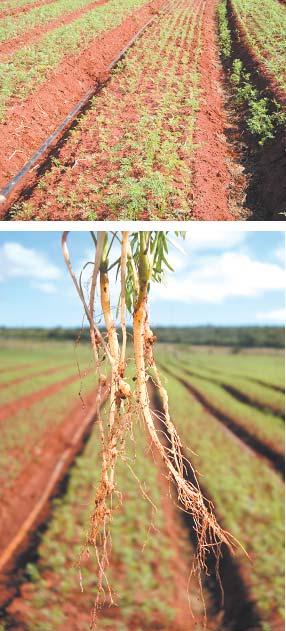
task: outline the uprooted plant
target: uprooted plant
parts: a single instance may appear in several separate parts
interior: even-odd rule
[[[198,484],[194,485],[186,477],[186,463],[180,439],[169,413],[167,392],[163,385],[154,358],[153,349],[155,338],[149,324],[148,300],[151,281],[162,282],[166,267],[172,269],[167,259],[170,237],[167,232],[101,232],[90,234],[94,245],[94,261],[87,262],[84,269],[90,267],[91,271],[88,284],[84,283],[82,273],[77,277],[72,266],[67,245],[68,233],[64,232],[62,238],[63,254],[77,292],[82,303],[88,323],[95,364],[99,372],[99,384],[104,381],[101,371],[102,362],[108,362],[110,369],[110,389],[108,413],[105,422],[99,412],[98,423],[102,445],[102,455],[100,479],[96,491],[86,545],[95,547],[98,564],[98,589],[94,613],[100,607],[105,588],[109,588],[106,572],[108,557],[113,496],[120,492],[116,485],[116,463],[131,423],[131,414],[142,420],[152,443],[158,451],[176,490],[178,503],[182,509],[192,515],[196,527],[198,543],[197,554],[197,567],[206,568],[206,557],[211,546],[219,559],[221,543],[235,548],[235,540],[219,526],[209,503],[202,495]],[[135,389],[133,393],[126,377],[127,351],[127,334],[126,321],[128,312],[132,317],[133,337],[132,354],[135,367]],[[160,414],[160,426],[158,422],[158,413],[151,408],[148,390],[148,379],[153,379],[161,398],[164,415]],[[110,294],[111,274],[115,273],[119,282],[118,327],[114,318]],[[105,331],[96,324],[95,316],[101,312],[104,319]]]

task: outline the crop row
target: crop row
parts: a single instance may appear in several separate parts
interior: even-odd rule
[[[239,353],[230,353],[225,350],[213,352],[205,352],[197,351],[192,347],[184,347],[176,344],[176,347],[166,347],[172,350],[172,354],[181,360],[189,362],[191,360],[193,366],[213,374],[242,378],[252,382],[260,383],[265,387],[272,389],[272,387],[284,390],[284,377],[285,373],[284,366],[284,358],[283,354],[273,354],[254,352],[245,354]]]
[[[283,605],[283,564],[282,557],[284,535],[283,530],[283,483],[276,474],[265,464],[240,445],[235,437],[224,428],[214,417],[210,416],[177,379],[166,376],[170,404],[171,414],[183,441],[197,455],[191,454],[192,462],[199,472],[204,489],[212,500],[225,528],[241,542],[250,557],[248,561],[241,549],[236,556],[244,579],[250,590],[251,595],[257,604],[262,621],[262,627],[264,631],[272,630],[271,621],[281,625],[284,614]]]
[[[43,369],[34,374],[30,378],[19,383],[11,384],[8,383],[4,388],[1,388],[0,395],[0,405],[3,406],[10,404],[17,405],[17,400],[30,395],[68,378],[73,376],[77,376],[77,370],[74,364],[59,366],[56,372],[52,370],[47,374]],[[80,379],[79,374],[78,377]]]
[[[99,6],[75,20],[70,24],[59,27],[48,33],[35,43],[30,45],[24,46],[0,62],[0,74],[2,78],[0,93],[0,120],[4,118],[6,109],[10,100],[14,97],[22,99],[32,92],[38,85],[44,82],[49,72],[53,70],[70,54],[78,53],[88,45],[96,36],[121,24],[122,20],[142,5],[146,4],[146,0],[121,0],[120,5],[117,0],[111,0],[106,4]]]
[[[284,406],[285,402],[283,393],[272,389],[257,383],[251,382],[246,378],[230,376],[223,374],[215,376],[203,370],[195,369],[195,371],[191,365],[183,364],[187,367],[191,369],[191,374],[222,386],[223,389],[230,392],[234,397],[242,400],[246,397],[246,402],[267,412],[268,411],[283,417],[284,411]]]
[[[178,362],[187,370],[191,376],[198,377],[210,382],[212,382],[220,386],[224,389],[230,388],[230,393],[235,397],[243,399],[245,396],[249,403],[260,408],[276,413],[282,417],[284,416],[285,398],[283,392],[278,391],[271,388],[251,380],[244,375],[232,374],[225,368],[223,371],[223,363],[220,369],[216,370],[212,369],[206,361],[197,363],[188,353],[181,353],[178,357]],[[231,391],[233,387],[233,394]]]
[[[0,477],[2,491],[11,484],[22,468],[26,464],[34,457],[40,456],[39,445],[47,431],[52,431],[64,421],[67,416],[74,408],[80,390],[83,402],[93,387],[96,379],[93,374],[85,376],[83,365],[91,366],[89,350],[82,348],[75,352],[71,345],[35,344],[28,350],[25,344],[21,350],[8,344],[7,349],[1,351],[1,366],[6,365],[7,371],[0,374],[0,382],[6,384],[0,391],[0,398],[2,407],[9,401],[15,404],[15,411],[11,411],[7,417],[1,421],[0,468]],[[77,361],[82,373],[82,379],[78,378],[72,383],[61,388],[55,393],[43,398],[35,404],[31,403],[17,409],[17,400],[29,394],[35,393],[45,386],[56,384],[70,374],[77,375]],[[54,366],[58,367],[58,372],[47,375],[37,376],[38,372]],[[20,384],[9,385],[9,381],[19,378],[24,375],[28,378]],[[69,367],[63,369],[64,361]]]
[[[50,340],[46,341],[16,340],[9,339],[5,340],[1,339],[0,362],[1,360],[1,377],[9,371],[11,372],[15,369],[16,372],[22,366],[29,364],[31,368],[37,370],[39,364],[43,364],[43,368],[47,364],[67,363],[71,361],[82,363],[87,363],[91,361],[91,354],[89,346],[84,344],[67,342],[55,342]]]
[[[230,417],[237,427],[241,427],[249,434],[271,449],[281,455],[284,455],[284,424],[282,420],[274,416],[269,412],[263,412],[254,408],[250,405],[241,402],[223,389],[220,385],[192,375],[191,377],[186,374],[185,368],[174,362],[169,361],[171,372],[190,383],[204,398],[209,405],[214,407],[220,414]]]
[[[51,4],[44,5],[30,9],[28,12],[22,13],[14,17],[10,16],[0,20],[0,42],[3,42],[15,37],[35,27],[44,25],[50,21],[63,16],[68,16],[68,14],[78,9],[82,9],[92,3],[92,0],[57,0]]]
[[[176,585],[172,577],[174,565],[174,554],[166,533],[162,499],[158,486],[158,470],[151,457],[147,455],[148,445],[143,428],[134,424],[133,431],[124,448],[125,456],[118,464],[116,474],[118,496],[113,497],[115,511],[112,523],[112,550],[107,575],[117,607],[110,606],[110,598],[106,587],[106,600],[99,615],[99,628],[115,631],[126,631],[131,628],[168,628],[175,616],[174,599]],[[64,497],[54,502],[53,516],[39,546],[37,564],[29,564],[28,573],[30,581],[23,591],[21,623],[30,631],[54,631],[65,628],[74,628],[74,621],[78,620],[82,631],[89,629],[90,615],[97,589],[96,574],[97,561],[92,547],[82,558],[81,569],[84,591],[80,590],[77,562],[84,543],[92,507],[95,484],[99,474],[100,439],[96,425],[82,455],[78,458],[71,472],[67,491]],[[150,502],[143,495],[142,488],[149,498]],[[141,489],[138,480],[143,484]]]
[[[5,0],[5,4],[3,4],[0,11],[3,10],[12,9],[16,9],[21,7],[25,7],[27,5],[33,4],[38,0]],[[42,4],[44,5],[48,0],[42,0]]]
[[[81,382],[77,381],[65,386],[54,394],[41,400],[33,405],[20,409],[1,422],[0,467],[1,490],[11,485],[16,476],[20,473],[24,465],[28,463],[32,457],[40,457],[41,451],[39,445],[46,433],[52,431],[63,422],[74,409],[75,402],[79,400],[78,394],[80,389],[82,400],[86,401],[88,394],[95,386],[95,380],[94,375],[90,375]]]
[[[12,212],[15,219],[30,219],[36,216],[40,219],[96,219],[107,217],[113,219],[160,218],[189,216],[192,203],[192,174],[195,149],[193,135],[199,103],[199,88],[198,61],[200,54],[200,37],[204,6],[203,0],[171,0],[168,11],[154,23],[132,49],[114,73],[112,79],[99,96],[94,99],[93,106],[70,136],[51,169],[40,181],[29,201],[13,205]]]
[[[283,91],[286,93],[286,74],[285,67],[286,45],[285,39],[286,25],[286,16],[285,7],[276,0],[230,0],[234,8],[247,39],[257,57]]]

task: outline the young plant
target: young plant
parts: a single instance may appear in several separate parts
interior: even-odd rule
[[[151,281],[162,283],[165,268],[172,269],[167,259],[169,243],[168,232],[126,232],[110,234],[104,231],[90,234],[94,245],[94,260],[85,264],[91,266],[91,277],[84,291],[82,274],[77,278],[73,270],[67,245],[68,233],[63,233],[62,241],[64,258],[88,320],[95,363],[99,373],[99,384],[106,380],[101,374],[102,361],[110,364],[110,391],[108,417],[105,423],[98,412],[98,422],[102,444],[101,476],[95,495],[94,507],[92,512],[86,546],[95,548],[98,565],[98,588],[93,615],[93,625],[106,585],[113,603],[106,575],[110,537],[110,528],[114,495],[121,495],[116,485],[116,462],[119,455],[123,453],[124,439],[131,426],[131,416],[142,420],[151,440],[162,458],[170,479],[174,484],[179,504],[185,512],[192,514],[196,527],[198,540],[197,567],[205,567],[205,558],[211,544],[219,557],[222,542],[232,548],[236,545],[234,539],[218,525],[211,506],[203,497],[198,484],[192,484],[186,477],[186,464],[180,439],[169,413],[167,392],[162,384],[153,353],[155,338],[150,327],[148,305]],[[135,367],[135,392],[132,391],[126,377],[126,351],[127,343],[126,320],[127,313],[132,315],[133,340],[132,357]],[[120,336],[113,316],[110,295],[110,272],[115,269],[120,283],[120,291],[118,311],[121,332]],[[151,376],[160,395],[164,412],[163,416],[152,410],[147,384]],[[95,321],[95,312],[102,312],[107,333],[99,329]],[[95,303],[98,294],[100,305]]]

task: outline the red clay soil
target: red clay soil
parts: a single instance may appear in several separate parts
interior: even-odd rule
[[[172,576],[173,592],[173,602],[169,603],[176,613],[175,618],[170,624],[166,623],[165,616],[157,612],[154,615],[151,622],[147,622],[144,613],[131,616],[128,620],[124,619],[124,625],[130,631],[135,631],[139,629],[151,631],[194,631],[198,626],[199,622],[203,621],[203,608],[198,590],[198,586],[194,578],[190,576],[193,551],[188,540],[188,534],[178,517],[177,509],[170,495],[169,483],[166,478],[166,472],[161,460],[155,455],[154,459],[158,467],[158,485],[160,490],[164,519],[163,530],[169,541],[169,546],[172,551],[172,558],[170,562],[170,572]],[[65,623],[63,630],[67,628],[71,631],[77,631],[86,627],[90,621],[90,600],[89,595],[86,590],[81,595],[75,593],[74,602],[70,599],[64,603]],[[27,613],[31,613],[31,587],[28,583],[21,586],[20,595],[14,599],[9,606],[8,612],[12,617],[17,631],[23,628]],[[106,605],[98,614],[98,629],[101,629],[101,621],[118,621],[122,619],[119,607]],[[49,582],[51,592],[55,593],[60,589],[58,576],[48,570],[43,572],[43,578]],[[119,578],[123,569],[114,561],[114,571]],[[159,558],[157,567],[153,566],[154,575],[158,573],[160,577]],[[153,456],[149,450],[149,457]],[[212,624],[208,629],[213,629]]]
[[[196,129],[194,137],[194,143],[199,146],[195,154],[194,197],[194,209],[191,217],[196,220],[234,220],[239,218],[232,215],[228,206],[228,191],[230,184],[230,174],[227,167],[228,149],[224,134],[226,126],[226,115],[223,104],[222,91],[222,69],[219,62],[219,50],[216,35],[216,13],[218,0],[206,0],[205,12],[202,30],[201,51],[201,57],[198,71],[201,75],[201,106],[197,119]]]
[[[58,18],[50,21],[43,25],[29,29],[24,33],[14,38],[11,38],[7,41],[0,43],[0,55],[4,55],[13,53],[20,48],[35,43],[47,33],[59,27],[69,24],[81,16],[87,13],[98,6],[105,4],[109,1],[107,0],[96,0],[82,8],[69,13],[64,14]]]
[[[54,367],[38,372],[26,374],[23,376],[9,381],[4,383],[0,383],[0,389],[8,388],[8,387],[24,382],[24,381],[33,379],[33,377],[35,377],[54,374],[65,368],[71,367],[71,364],[63,364],[56,367]]]
[[[77,373],[62,380],[48,386],[42,389],[20,398],[1,406],[0,411],[0,422],[8,418],[12,415],[17,413],[19,410],[28,408],[45,398],[46,398],[58,392],[66,386],[78,381],[79,383],[81,378],[78,372]],[[92,370],[88,370],[85,374],[89,374]]]
[[[158,11],[164,0],[152,0],[124,20],[121,25],[95,38],[88,48],[82,51],[80,55],[75,55],[67,57],[57,70],[50,73],[46,81],[24,100],[15,99],[7,110],[5,121],[0,124],[1,147],[0,152],[0,187],[4,186],[26,162],[45,139],[52,133],[83,95],[99,82],[107,77],[107,67],[127,44],[137,31]],[[1,209],[3,213],[8,209],[3,206]]]
[[[16,15],[20,13],[25,13],[31,10],[32,9],[44,6],[51,4],[55,2],[55,0],[45,0],[43,1],[39,0],[35,2],[27,5],[23,5],[22,7],[8,8],[1,7],[0,10],[0,19],[8,16],[12,16]]]
[[[1,497],[0,524],[0,558],[17,534],[20,528],[38,503],[48,484],[52,474],[62,455],[68,447],[71,447],[65,466],[66,471],[83,444],[84,437],[88,431],[95,416],[90,417],[88,425],[79,442],[74,444],[73,438],[95,405],[96,390],[92,389],[85,398],[85,408],[81,403],[77,403],[68,411],[62,425],[52,428],[52,424],[43,436],[40,442],[35,445],[33,459],[22,470],[18,477],[13,483],[13,487],[5,489]],[[0,576],[0,604],[5,602],[15,591],[9,578],[10,573],[14,560],[13,555],[5,566],[3,572]],[[42,522],[48,516],[49,506],[47,505],[38,516],[34,526]],[[17,554],[24,549],[32,532],[28,533],[27,540],[23,539]],[[102,392],[101,401],[104,402],[108,391],[107,385]]]
[[[153,453],[153,459],[157,465],[158,469],[158,485],[160,492],[162,506],[164,513],[164,530],[170,542],[170,549],[174,552],[170,564],[170,570],[174,587],[174,602],[173,606],[176,613],[176,616],[173,622],[172,630],[181,631],[192,631],[199,627],[203,629],[204,623],[204,608],[198,582],[191,574],[195,551],[191,546],[187,532],[178,516],[175,497],[173,497],[166,469],[158,455]],[[214,625],[208,625],[209,630],[215,628]]]

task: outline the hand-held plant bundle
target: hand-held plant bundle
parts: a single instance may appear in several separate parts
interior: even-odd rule
[[[192,515],[196,527],[198,543],[197,556],[198,567],[204,568],[208,551],[211,546],[219,558],[222,542],[232,548],[235,544],[233,538],[218,525],[211,506],[203,497],[198,484],[194,485],[186,477],[186,463],[180,439],[169,414],[167,393],[162,384],[153,353],[155,338],[149,325],[148,300],[151,281],[162,283],[165,268],[172,269],[167,259],[169,242],[168,232],[134,232],[110,233],[102,231],[91,235],[94,246],[94,260],[84,265],[92,267],[88,287],[83,287],[82,272],[78,279],[73,270],[67,245],[68,233],[63,233],[62,241],[63,255],[88,321],[95,364],[99,374],[99,384],[105,380],[100,371],[103,362],[108,362],[110,367],[110,390],[108,416],[105,423],[99,412],[98,423],[102,445],[102,457],[100,478],[96,491],[86,546],[94,545],[98,563],[98,591],[95,606],[95,613],[99,606],[104,587],[108,582],[106,577],[113,495],[120,491],[116,486],[116,463],[131,423],[131,416],[136,412],[135,417],[142,419],[150,438],[160,455],[175,487],[178,503],[182,509]],[[126,322],[127,312],[132,316],[133,337],[132,356],[135,366],[135,392],[132,391],[126,379],[126,361],[127,339]],[[110,298],[110,273],[115,271],[120,284],[118,312],[120,324],[117,329]],[[164,416],[160,415],[160,427],[157,413],[151,409],[147,385],[151,377],[161,397]],[[103,314],[106,333],[99,329],[95,321],[95,311]]]

